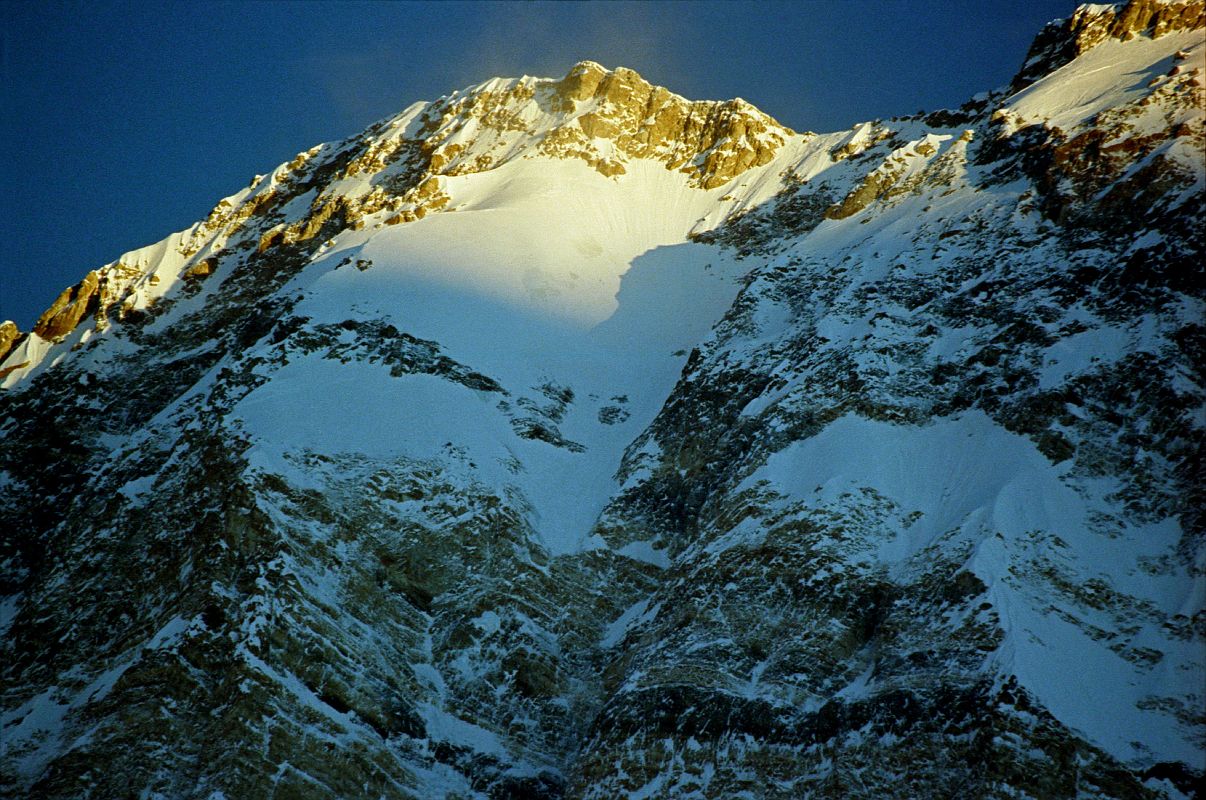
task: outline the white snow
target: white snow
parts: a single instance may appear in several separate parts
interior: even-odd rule
[[[599,643],[600,648],[612,648],[621,641],[629,628],[633,625],[652,618],[656,615],[658,607],[649,608],[649,599],[637,601],[607,627]]]
[[[1156,624],[1118,610],[1092,608],[1045,582],[1043,571],[1054,570],[1074,587],[1095,579],[1122,593],[1141,598],[1167,616],[1199,608],[1206,581],[1181,571],[1173,575],[1119,572],[1117,566],[1172,553],[1182,533],[1175,520],[1132,527],[1125,536],[1105,537],[1090,525],[1093,511],[1109,509],[1107,484],[1077,491],[1065,479],[1069,462],[1053,466],[1028,439],[1006,431],[979,411],[920,427],[897,425],[851,416],[841,417],[812,438],[796,442],[772,456],[738,488],[763,484],[786,496],[822,506],[869,488],[898,505],[900,516],[923,512],[914,522],[886,531],[871,558],[894,575],[917,567],[909,562],[938,540],[951,553],[962,542],[972,543],[975,551],[967,566],[986,584],[1008,637],[999,654],[999,667],[1016,675],[1058,718],[1125,762],[1148,757],[1148,751],[1193,762],[1196,747],[1163,714],[1137,706],[1147,696],[1183,697],[1204,684],[1206,672],[1196,645],[1167,636]],[[1068,623],[1056,610],[1116,632],[1124,619],[1143,628],[1134,638],[1095,640],[1085,627]],[[1117,643],[1154,648],[1165,654],[1153,670],[1133,663],[1108,647]]]
[[[634,162],[619,180],[608,180],[578,161],[519,160],[487,173],[449,179],[447,188],[458,211],[430,216],[413,224],[348,233],[294,281],[307,294],[294,312],[320,322],[383,318],[410,335],[438,342],[444,354],[500,382],[513,396],[545,401],[534,389],[550,381],[572,389],[575,397],[559,427],[564,437],[587,448],[581,453],[517,437],[497,403],[505,398],[419,374],[392,379],[385,367],[308,358],[294,361],[239,404],[234,414],[263,447],[303,447],[325,452],[358,452],[382,458],[437,459],[448,441],[468,450],[475,479],[487,486],[518,488],[532,506],[531,521],[554,554],[599,545],[589,534],[595,518],[617,487],[613,478],[625,446],[650,422],[675,383],[689,348],[704,336],[737,294],[742,266],[716,248],[685,242],[687,231],[716,208],[716,194],[689,188],[685,176],[655,163]],[[630,416],[614,424],[600,422],[599,410],[616,405]],[[334,267],[350,254],[373,263],[367,271]],[[525,467],[518,475],[503,466],[514,457]]]
[[[1153,78],[1167,72],[1173,65],[1173,53],[1182,48],[1191,53],[1190,67],[1202,65],[1206,49],[1201,30],[1170,33],[1156,39],[1140,37],[1127,42],[1109,39],[1009,98],[1005,106],[1024,121],[1046,121],[1048,125],[1068,131],[1106,109],[1123,105],[1137,100],[1150,92],[1148,84]]]
[[[617,550],[619,554],[660,567],[665,568],[670,565],[669,556],[662,550],[657,549],[648,541],[634,541]]]
[[[553,555],[607,546],[591,527],[620,486],[614,477],[626,448],[646,429],[679,379],[688,354],[733,302],[748,264],[688,238],[774,196],[786,177],[833,180],[839,198],[856,167],[829,157],[835,146],[870,147],[879,129],[870,122],[833,135],[793,137],[772,162],[710,192],[692,188],[687,176],[652,161],[625,161],[625,174],[607,179],[581,161],[525,157],[527,144],[554,124],[532,103],[520,113],[532,130],[519,136],[488,131],[471,120],[445,144],[473,144],[500,164],[489,171],[439,178],[451,209],[409,224],[386,227],[384,211],[334,238],[280,293],[302,297],[292,312],[317,324],[386,319],[402,332],[437,343],[441,353],[499,382],[507,394],[475,390],[434,374],[391,376],[388,365],[297,355],[238,403],[229,418],[252,438],[246,457],[254,470],[279,472],[297,485],[322,490],[321,479],[295,467],[289,457],[301,450],[438,464],[462,484],[522,498],[532,527]],[[1152,754],[1194,762],[1200,755],[1166,715],[1138,707],[1151,696],[1190,697],[1204,681],[1201,654],[1145,617],[1132,634],[1101,640],[1091,629],[1118,631],[1124,610],[1096,606],[1052,581],[1083,589],[1097,581],[1166,615],[1201,609],[1206,582],[1181,572],[1154,574],[1116,567],[1168,555],[1183,533],[1171,520],[1127,527],[1123,535],[1105,536],[1091,524],[1117,486],[1069,478],[1069,463],[1054,466],[1031,443],[976,411],[917,428],[847,416],[772,456],[738,488],[770,487],[790,501],[839,507],[847,495],[869,489],[898,509],[865,554],[868,563],[902,579],[935,544],[968,546],[968,568],[984,581],[1007,637],[994,659],[1000,674],[1015,674],[1058,718],[1129,764]],[[1152,80],[1168,72],[1174,49],[1192,52],[1185,69],[1200,69],[1205,48],[1199,32],[1122,43],[1108,41],[1008,100],[1014,119],[1073,129],[1100,112],[1148,95]],[[948,226],[1020,188],[999,185],[981,195],[905,196],[894,213],[825,221],[795,249],[800,254],[846,251],[865,282],[882,279],[900,254],[917,272],[943,269],[949,259],[919,260],[909,249],[920,213]],[[34,775],[59,750],[67,716],[108,691],[145,648],[170,646],[188,627],[176,619],[76,691],[49,689],[4,716],[6,757],[12,751],[22,775]],[[130,307],[144,309],[179,286],[183,269],[226,244],[199,225],[121,257],[139,270]],[[1145,346],[1155,339],[1153,318],[1126,329],[1101,325],[1058,341],[1044,352],[1040,387],[1049,388],[1102,363],[1101,355]],[[58,344],[30,335],[0,366],[30,362],[3,379],[8,388],[68,358],[112,359],[134,345],[83,325]],[[583,452],[517,436],[512,420],[521,399],[547,406],[546,383],[573,390],[557,429]],[[908,179],[967,143],[916,127],[883,170]],[[419,708],[431,737],[506,756],[499,735],[427,703]],[[880,335],[875,318],[834,312],[816,319],[816,335],[841,343]],[[612,648],[661,609],[644,599],[630,606],[601,633],[600,647]],[[296,679],[252,658],[252,662],[306,705],[346,726],[349,722]],[[763,341],[774,341],[805,312],[764,304],[754,322]],[[952,357],[979,335],[969,327],[943,329],[930,345],[929,356]],[[634,541],[617,554],[663,568],[671,559],[650,541]],[[155,331],[206,305],[206,291],[226,277],[218,273],[201,292],[152,324]],[[432,792],[464,789],[462,778],[438,765],[418,777]],[[623,486],[635,485],[661,450],[650,436],[631,454],[635,469]],[[381,139],[414,134],[424,103],[386,122]],[[283,180],[284,165],[227,200],[236,207]],[[334,603],[336,588],[327,575],[298,575],[310,595]],[[445,679],[430,662],[410,667],[444,704]],[[343,178],[326,191],[356,197],[370,190],[372,175]],[[753,418],[784,400],[785,388],[752,399],[741,414]],[[753,518],[707,548],[713,552],[759,532]],[[155,484],[150,476],[129,481],[118,492],[141,503]],[[500,629],[500,615],[488,610],[472,621],[484,637]],[[1141,646],[1164,654],[1156,664],[1135,663],[1123,654]],[[315,198],[309,192],[282,209],[291,223]],[[868,348],[858,354],[860,368],[894,367]],[[868,670],[838,694],[857,697],[872,678]],[[494,80],[472,89],[504,90],[535,79]],[[268,621],[267,613],[251,614],[244,633],[253,638]],[[663,773],[633,796],[659,796],[668,777]],[[0,601],[1,632],[20,598]],[[755,666],[744,689],[753,695],[767,661]],[[372,263],[368,270],[340,266],[348,257]],[[610,141],[595,140],[596,152],[612,156]],[[170,408],[148,423],[170,425]],[[200,397],[212,374],[186,400]],[[956,165],[956,185],[969,167]]]
[[[1047,349],[1040,378],[1040,387],[1047,388],[1060,385],[1071,375],[1083,372],[1128,351],[1127,345],[1131,339],[1127,332],[1117,327],[1104,325],[1061,338]]]
[[[86,742],[88,733],[72,741],[65,741],[68,730],[65,720],[89,704],[105,697],[125,672],[136,663],[144,650],[159,649],[172,645],[189,628],[189,621],[175,616],[163,625],[143,644],[132,648],[81,687],[75,689],[59,686],[51,687],[14,708],[6,708],[0,719],[3,734],[0,738],[0,759],[14,766],[20,776],[28,781],[40,775],[48,761]]]

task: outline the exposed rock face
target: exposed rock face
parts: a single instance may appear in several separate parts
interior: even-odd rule
[[[97,271],[90,271],[81,282],[64,290],[54,302],[41,316],[35,324],[33,332],[42,338],[50,340],[59,339],[69,333],[88,315],[96,312],[98,304],[99,277]]]
[[[343,142],[312,148],[218,204],[205,221],[93,272],[58,299],[29,338],[0,325],[0,663],[3,792],[38,797],[761,798],[1186,798],[1201,788],[1203,607],[1202,380],[1203,51],[1200,3],[1085,7],[1041,36],[1031,53],[1052,54],[1053,30],[1079,41],[1056,80],[1029,61],[1025,89],[923,117],[870,123],[832,134],[793,134],[743,102],[692,103],[625,71],[582,62],[561,80],[498,80],[411,109]],[[585,331],[540,316],[615,276],[616,309]],[[528,294],[502,294],[512,276]]]
[[[881,165],[866,175],[861,181],[841,202],[828,208],[824,215],[826,219],[840,220],[855,215],[876,201],[888,201],[892,198],[914,193],[922,182],[935,183],[935,178],[941,180],[945,177],[939,168],[937,176],[929,168],[925,173],[909,175],[914,171],[917,161],[927,159],[935,155],[942,140],[927,135],[924,139],[910,143],[896,151]],[[973,132],[969,130],[957,140],[960,145],[972,140]],[[963,157],[956,152],[949,152],[939,164]]]
[[[175,236],[170,246],[180,257],[185,280],[205,277],[217,267],[211,258],[215,248],[246,247],[253,236],[255,251],[242,259],[249,263],[273,248],[287,251],[272,255],[274,261],[300,263],[337,232],[369,223],[394,225],[413,222],[449,206],[440,176],[463,176],[495,169],[516,158],[544,157],[583,160],[605,176],[623,176],[628,160],[653,160],[689,176],[691,184],[708,190],[722,186],[750,169],[765,167],[795,134],[745,101],[690,101],[647,82],[630,69],[607,70],[593,62],[581,62],[561,80],[533,79],[495,80],[429,104],[422,104],[343,143],[313,147],[267,177],[258,176],[247,191],[222,200],[205,220]],[[149,262],[160,259],[157,245],[127,254],[64,292],[40,318],[34,332],[45,339],[61,339],[92,315],[103,330],[110,318],[122,319],[133,309],[137,322],[167,310],[165,305],[150,310],[162,294],[160,271],[147,273]],[[306,213],[286,221],[282,211],[294,200],[315,191]],[[332,180],[368,177],[364,188],[330,187]]]
[[[22,334],[15,323],[11,321],[6,321],[0,324],[0,361],[2,361]]]
[[[663,88],[652,86],[631,70],[622,68],[610,73],[594,62],[581,62],[553,89],[560,110],[571,113],[584,104],[594,108],[577,116],[575,122],[554,129],[542,145],[542,151],[552,155],[589,152],[591,140],[598,138],[613,142],[621,158],[594,163],[605,174],[622,174],[625,159],[653,159],[665,162],[668,169],[678,169],[691,175],[694,183],[706,189],[718,188],[752,167],[765,166],[793,133],[739,98],[726,102],[689,102]]]
[[[1202,29],[1206,22],[1206,4],[1199,0],[1130,0],[1126,3],[1085,5],[1080,7],[1067,19],[1054,21],[1046,26],[1033,43],[1022,68],[1012,81],[1010,91],[1018,91],[1110,38],[1125,42],[1141,35],[1158,38],[1169,33]]]

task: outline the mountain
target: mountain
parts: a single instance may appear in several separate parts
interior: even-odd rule
[[[952,109],[821,133],[791,131],[744,101],[691,102],[628,71],[582,61],[561,79],[497,79],[412,107],[345,141],[316,146],[219,202],[204,221],[97,269],[63,292],[28,334],[0,325],[0,608],[4,793],[43,798],[1092,798],[1202,797],[1206,549],[1203,534],[1203,253],[1205,12],[1200,0],[1084,6],[1041,31],[1014,82]]]

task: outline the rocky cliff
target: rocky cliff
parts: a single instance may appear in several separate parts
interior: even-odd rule
[[[1206,188],[1202,3],[1140,1],[1084,8],[1041,32],[1014,84],[954,109],[819,134],[792,132],[744,102],[690,102],[627,71],[583,61],[561,79],[497,79],[409,109],[353,138],[312,148],[218,204],[204,221],[96,270],[63,293],[28,335],[0,326],[0,606],[4,791],[34,797],[765,798],[1184,798],[1201,794],[1206,567],[1202,515],[1202,199]]]

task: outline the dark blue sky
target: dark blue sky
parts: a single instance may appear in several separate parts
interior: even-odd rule
[[[0,319],[13,318],[26,330],[59,292],[89,270],[204,217],[217,200],[314,144],[348,136],[412,103],[499,75],[562,75],[581,58],[635,69],[648,79],[693,99],[743,97],[797,130],[843,129],[858,121],[956,105],[981,90],[1004,84],[1019,67],[1030,41],[1046,21],[1071,13],[1073,2],[887,2],[883,0],[817,2],[460,3],[0,2],[0,141],[3,145],[0,271]]]

